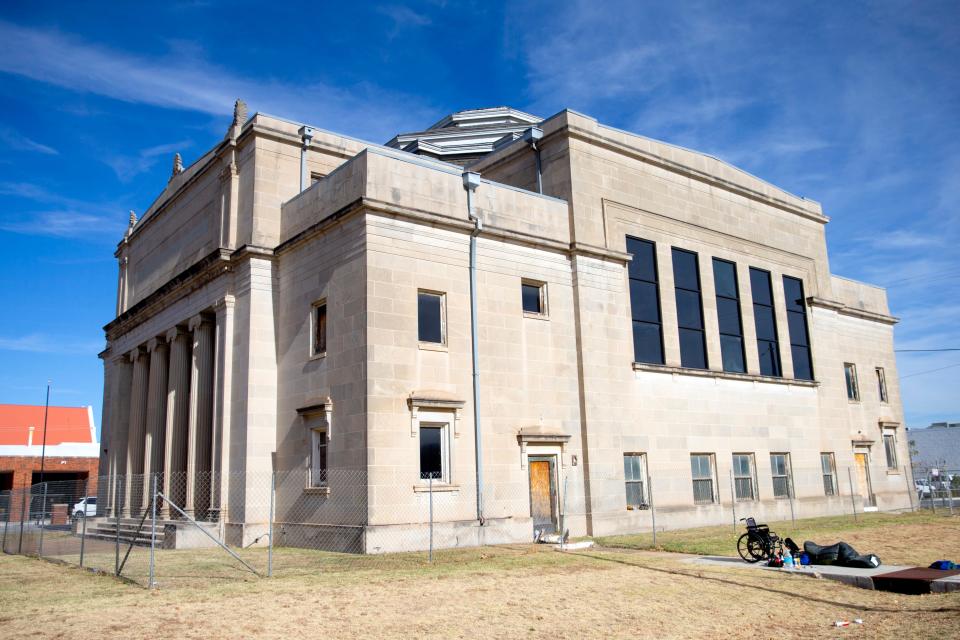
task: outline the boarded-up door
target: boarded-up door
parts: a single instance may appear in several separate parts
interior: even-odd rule
[[[873,506],[873,495],[869,471],[868,458],[867,453],[855,453],[855,459],[857,475],[858,491],[863,499],[866,506]]]
[[[557,531],[556,497],[556,485],[554,480],[555,468],[555,457],[530,457],[529,462],[530,501],[534,532],[553,533]]]

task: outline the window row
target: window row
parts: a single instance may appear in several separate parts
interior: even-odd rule
[[[635,362],[665,365],[658,265],[655,242],[627,236],[627,250],[632,256],[628,269]],[[701,282],[698,254],[675,247],[671,250],[681,365],[688,368],[707,369],[709,365],[706,344]],[[746,374],[746,366],[740,292],[736,263],[713,257],[712,266],[723,371]],[[761,375],[780,377],[782,373],[771,277],[770,271],[749,267],[750,287]],[[794,378],[812,381],[813,375],[805,297],[802,280],[783,275],[789,343],[794,366]]]
[[[857,402],[861,399],[856,365],[853,363],[844,363],[844,374],[847,396],[849,400]],[[884,368],[880,367],[874,367],[876,388],[878,394],[878,398],[881,403],[888,403],[888,395]]]
[[[695,504],[719,503],[719,486],[714,453],[695,453],[690,456],[692,491]],[[648,481],[645,453],[625,453],[623,457],[626,504],[628,509],[646,508],[649,503],[649,497],[646,492]],[[754,501],[759,499],[759,494],[754,453],[733,453],[732,458],[732,478],[733,490],[737,501]],[[770,464],[773,496],[778,499],[794,497],[790,453],[770,453]],[[838,495],[835,459],[832,452],[820,453],[824,495],[829,496]]]
[[[446,344],[446,303],[445,292],[418,290],[417,298],[418,342],[430,344]],[[522,311],[526,317],[547,317],[547,290],[546,283],[522,279],[520,295]],[[310,357],[318,357],[326,354],[328,329],[326,299],[313,303],[311,314],[311,338]]]

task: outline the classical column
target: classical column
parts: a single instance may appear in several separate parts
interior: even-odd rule
[[[115,516],[122,500],[122,494],[117,496],[117,478],[122,478],[126,475],[130,421],[130,410],[132,390],[132,378],[133,366],[127,356],[113,360],[113,372],[111,382],[111,391],[109,419],[110,423],[109,427],[108,456],[110,460],[110,471],[107,490],[110,496],[108,515]]]
[[[191,513],[195,510],[201,517],[205,517],[210,504],[212,448],[212,431],[214,400],[213,388],[214,352],[214,325],[208,317],[198,315],[190,320],[189,327],[192,333],[192,356],[189,415],[189,441],[187,454],[186,483],[186,512]]]
[[[177,327],[167,332],[166,339],[170,346],[165,427],[163,494],[182,509],[184,504],[187,438],[189,411],[191,363],[190,353],[191,343],[189,334],[182,328]],[[165,500],[162,507],[162,516],[167,519],[170,515],[169,504]]]
[[[125,466],[125,493],[120,498],[122,509],[121,513],[125,516],[138,514],[142,504],[144,463],[145,445],[145,423],[147,407],[148,379],[150,356],[142,346],[132,351],[128,356],[133,365],[133,371],[130,395],[129,430],[127,452],[127,460]]]
[[[224,509],[228,506],[226,497],[229,489],[232,392],[233,350],[234,332],[235,299],[234,295],[227,295],[214,306],[216,315],[214,388],[215,396],[215,405],[212,432],[211,465],[211,492],[211,508],[219,512],[222,518]]]
[[[152,474],[163,472],[166,417],[166,408],[169,346],[162,337],[155,337],[148,342],[147,348],[151,355],[150,360],[147,407],[146,424],[146,436],[144,454],[144,472],[149,475],[145,476],[145,489],[143,493],[144,500],[142,503],[145,508],[150,505],[149,498],[152,486]]]

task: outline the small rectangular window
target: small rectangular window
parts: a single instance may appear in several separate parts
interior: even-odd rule
[[[691,466],[694,500],[695,504],[706,504],[715,502],[714,480],[715,476],[713,468],[713,454],[691,454]]]
[[[884,369],[878,366],[875,370],[877,379],[879,399],[881,403],[887,403],[888,400]]]
[[[525,314],[541,316],[547,315],[546,308],[546,284],[537,282],[524,280],[521,284],[522,309]]]
[[[444,294],[432,292],[418,291],[418,338],[420,342],[441,344],[445,344]]]
[[[850,401],[859,401],[860,399],[857,378],[856,368],[855,364],[849,363],[844,363],[844,370],[847,396]]]
[[[626,242],[627,250],[632,256],[628,268],[634,351],[634,362],[664,364],[661,311],[659,298],[658,275],[655,243],[627,236]]]
[[[646,488],[646,473],[645,454],[639,453],[629,453],[624,455],[624,472],[626,496],[626,504],[628,509],[635,508],[644,508],[647,506],[645,486]]]
[[[833,453],[821,453],[820,455],[824,490],[826,496],[833,496],[837,494],[837,490],[835,468],[835,461]]]
[[[895,436],[892,434],[883,434],[883,440],[885,449],[887,468],[890,470],[896,470],[898,467]]]
[[[315,356],[325,354],[327,349],[327,306],[325,301],[313,304],[312,321],[313,332],[312,341],[312,351],[311,355]]]
[[[689,251],[673,248],[672,253],[673,270],[680,342],[681,367],[707,369],[707,359],[702,307],[701,288],[697,254]]]
[[[813,380],[813,374],[806,309],[803,284],[800,279],[784,276],[783,280],[789,333],[794,372],[794,378],[804,380]]]
[[[736,267],[734,263],[714,258],[713,266],[723,371],[741,373],[746,373],[745,363],[742,322]]]
[[[770,455],[774,498],[787,498],[792,497],[792,486],[789,453],[775,453]]]
[[[750,276],[760,369],[761,375],[780,377],[782,374],[777,331],[775,317],[770,272],[751,267],[749,271]]]
[[[327,433],[325,429],[311,429],[311,454],[310,477],[309,487],[327,487],[327,450],[328,446]]]
[[[735,493],[736,500],[741,501],[752,501],[756,499],[754,488],[755,486],[755,478],[753,454],[733,454],[733,466]]]
[[[426,480],[430,479],[440,482],[447,482],[446,443],[446,426],[441,424],[422,424],[419,431],[420,439],[420,479]]]

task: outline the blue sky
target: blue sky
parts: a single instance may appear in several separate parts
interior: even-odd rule
[[[102,326],[113,317],[116,283],[115,247],[131,209],[142,213],[167,181],[174,151],[190,162],[223,137],[237,96],[256,109],[383,143],[397,132],[419,130],[454,110],[505,104],[546,117],[568,106],[606,123],[718,156],[788,190],[821,202],[832,221],[827,227],[832,272],[888,287],[892,312],[903,320],[896,330],[898,349],[960,348],[960,41],[960,4],[953,2],[813,2],[809,3],[633,2],[532,3],[462,2],[265,4],[233,2],[101,3],[8,2],[0,8],[0,236],[7,258],[0,274],[0,402],[42,403],[48,377],[54,404],[93,405],[100,422]],[[921,426],[935,420],[960,420],[960,352],[905,352],[897,355],[908,425]]]

